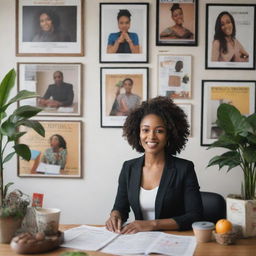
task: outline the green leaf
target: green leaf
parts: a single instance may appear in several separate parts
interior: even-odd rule
[[[241,114],[237,108],[229,104],[222,104],[218,107],[217,114],[217,125],[221,128],[223,129],[226,134],[235,135],[239,135],[245,137],[248,135],[248,132],[253,132],[253,129],[245,116],[241,115]]]
[[[32,98],[39,97],[40,95],[35,92],[24,90],[22,90],[18,92],[16,96],[11,99],[10,100],[8,103],[8,105],[13,104],[11,103],[17,102],[21,100]]]
[[[2,81],[0,85],[0,107],[4,107],[3,106],[6,102],[7,101],[11,90],[14,86],[15,83],[16,73],[14,69],[13,69],[9,71]],[[2,113],[5,110],[1,110]]]
[[[45,135],[45,130],[44,128],[38,121],[34,120],[23,120],[19,122],[18,122],[17,126],[23,125],[24,126],[29,127],[36,131],[38,134],[44,137]]]
[[[249,143],[256,144],[256,135],[254,135],[250,134],[247,138]]]
[[[13,103],[18,102],[18,101],[30,98],[34,98],[40,96],[37,93],[25,90],[21,90],[23,91],[18,92],[18,94],[14,97],[5,105],[0,109],[1,112],[5,111],[9,106],[10,105]]]
[[[30,160],[31,156],[31,152],[28,146],[24,144],[17,144],[14,146],[12,147],[14,148],[16,153],[23,158],[28,161]]]
[[[16,130],[15,125],[8,120],[4,122],[1,127],[1,133],[6,136],[10,137],[14,135],[16,132]]]
[[[218,165],[220,169],[225,166],[229,166],[228,171],[236,166],[238,166],[240,163],[240,155],[238,152],[234,151],[230,151],[218,156],[216,156],[212,158],[209,162],[207,166],[208,167],[215,165]]]
[[[247,121],[249,122],[252,127],[255,133],[256,129],[256,113],[253,113],[253,114],[247,117]]]
[[[12,115],[14,116],[18,116],[28,118],[32,117],[36,115],[41,111],[42,111],[42,108],[35,107],[27,105],[23,106],[22,106],[18,108],[14,111]]]
[[[242,142],[243,141],[243,137],[230,135],[228,134],[224,134],[219,137],[217,141],[213,142],[207,149],[218,147],[221,147],[233,150],[236,150],[239,146],[238,144]]]
[[[249,147],[245,149],[243,153],[243,156],[245,160],[249,163],[253,163],[256,162],[256,148],[254,147]]]
[[[4,157],[3,164],[10,160],[15,154],[15,152],[13,152],[9,153],[5,158]]]
[[[9,137],[9,141],[16,141],[25,134],[28,132],[19,132],[15,131],[17,132],[11,137]]]

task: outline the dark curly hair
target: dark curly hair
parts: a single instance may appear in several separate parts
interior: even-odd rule
[[[54,136],[58,138],[59,142],[59,147],[65,149],[67,148],[65,139],[63,138],[64,137],[58,134],[53,134],[50,138],[50,142]]]
[[[139,152],[144,152],[144,148],[140,145],[140,125],[142,120],[145,116],[150,114],[154,114],[158,116],[163,120],[165,127],[167,131],[167,142],[165,150],[167,154],[171,154],[175,155],[181,151],[185,146],[189,132],[189,125],[187,121],[187,117],[183,110],[175,104],[173,102],[170,98],[166,97],[158,96],[158,97],[145,101],[138,107],[131,111],[127,117],[123,127],[123,137],[125,137],[130,145]]]
[[[233,17],[229,12],[225,11],[222,11],[218,16],[216,20],[215,29],[214,40],[219,40],[220,44],[220,51],[224,53],[227,53],[227,42],[225,38],[225,34],[222,30],[221,28],[222,24],[221,25],[221,20],[224,15],[228,15],[230,19],[233,26],[232,35],[231,33],[231,38],[234,39],[236,38],[236,29],[235,22]]]

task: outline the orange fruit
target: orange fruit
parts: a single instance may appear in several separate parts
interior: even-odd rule
[[[225,219],[221,219],[219,220],[218,220],[215,226],[216,232],[217,233],[221,234],[226,233],[232,230],[232,224],[229,220]]]

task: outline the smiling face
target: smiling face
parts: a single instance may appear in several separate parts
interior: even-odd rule
[[[233,31],[233,25],[230,17],[228,17],[230,16],[226,14],[222,16],[220,22],[221,20],[221,29],[223,33],[227,36],[231,36]]]
[[[121,32],[128,32],[128,31],[130,27],[130,18],[129,18],[126,16],[121,16],[118,20],[118,27]]]
[[[46,13],[42,13],[40,16],[40,26],[42,30],[46,32],[53,31],[53,23],[50,17]]]
[[[140,140],[141,144],[145,151],[145,153],[155,154],[159,154],[164,153],[164,149],[167,142],[167,131],[163,121],[160,117],[154,114],[149,114],[144,117],[141,122],[140,127]]]
[[[175,9],[172,13],[172,18],[177,25],[182,25],[184,21],[183,17],[183,13],[182,9]]]

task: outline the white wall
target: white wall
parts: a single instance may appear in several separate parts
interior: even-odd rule
[[[199,38],[198,47],[155,47],[155,35],[156,9],[155,0],[139,0],[139,2],[150,2],[149,64],[99,64],[99,2],[105,1],[91,0],[85,1],[85,57],[15,57],[15,0],[0,0],[0,76],[1,80],[7,71],[16,66],[17,62],[80,62],[84,64],[83,110],[84,114],[82,120],[84,124],[83,139],[83,179],[21,178],[17,177],[17,165],[15,159],[6,165],[5,182],[14,181],[16,187],[30,195],[34,192],[45,193],[44,207],[57,207],[62,210],[61,223],[76,223],[103,224],[112,206],[116,191],[118,175],[123,161],[138,156],[127,144],[121,136],[121,129],[105,128],[100,128],[100,66],[130,66],[149,67],[150,97],[157,96],[157,55],[165,51],[177,54],[189,54],[193,56],[193,84],[192,99],[186,102],[193,103],[193,128],[193,137],[189,139],[186,149],[180,156],[190,159],[195,163],[195,167],[202,190],[218,192],[225,196],[230,193],[239,193],[242,176],[239,168],[232,170],[228,174],[224,171],[218,171],[216,167],[205,169],[210,158],[221,151],[216,149],[208,150],[200,145],[201,82],[202,79],[241,79],[256,80],[256,70],[247,71],[225,70],[205,70],[205,3],[255,3],[255,0],[242,0],[238,1],[232,0],[213,1],[199,0]],[[115,2],[107,0],[104,2]],[[133,0],[128,2],[137,2]]]

